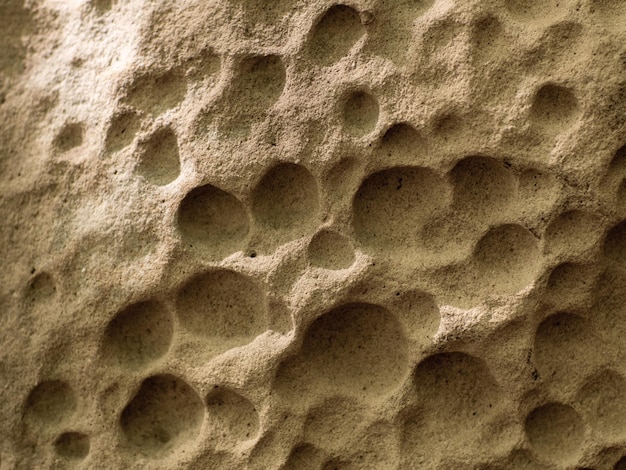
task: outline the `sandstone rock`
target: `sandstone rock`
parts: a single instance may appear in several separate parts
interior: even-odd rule
[[[622,0],[353,0],[343,3],[315,0],[122,1],[118,0],[6,0],[0,4],[0,200],[2,269],[0,273],[0,468],[449,469],[626,469],[626,2]]]

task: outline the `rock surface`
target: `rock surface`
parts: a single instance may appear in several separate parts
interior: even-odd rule
[[[211,0],[207,1],[89,0],[4,0],[0,5],[0,200],[2,269],[0,273],[0,468],[383,469],[626,469],[626,2],[622,0],[353,0],[342,4],[319,0]]]

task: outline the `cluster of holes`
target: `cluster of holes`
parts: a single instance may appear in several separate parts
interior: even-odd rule
[[[549,308],[558,310],[542,320],[535,330],[532,361],[535,366],[533,377],[537,384],[548,391],[548,396],[561,397],[535,407],[526,416],[524,428],[530,450],[537,459],[550,465],[571,466],[579,462],[583,454],[585,438],[591,433],[608,448],[626,438],[626,378],[610,365],[611,351],[621,351],[623,344],[619,304],[624,294],[622,283],[624,278],[620,255],[624,248],[624,222],[620,222],[604,234],[596,216],[580,211],[567,211],[557,216],[546,230],[545,238],[551,242],[546,246],[564,261],[552,270],[548,279],[545,293]],[[600,259],[601,263],[587,262],[590,250],[592,257]],[[624,457],[613,468],[621,468]],[[568,389],[574,393],[563,394]]]
[[[526,181],[530,175],[535,181],[533,190],[537,189],[536,178],[548,178],[533,170],[526,170],[518,178],[508,166],[494,159],[482,156],[470,156],[462,159],[444,176],[425,166],[393,166],[369,175],[361,184],[353,199],[352,218],[355,237],[362,249],[375,255],[403,259],[418,259],[424,264],[445,266],[445,276],[450,277],[451,269],[455,271],[455,295],[442,294],[446,302],[463,307],[469,307],[490,295],[514,294],[532,283],[540,273],[542,258],[539,239],[525,227],[519,224],[502,222],[521,215],[526,201],[521,198],[530,196]],[[393,125],[379,143],[383,154],[391,156],[403,148],[402,142],[419,141],[417,131],[406,124]],[[547,182],[550,191],[558,191],[555,182]]]
[[[161,117],[169,111],[180,106],[187,94],[189,81],[193,80],[195,84],[207,82],[207,77],[214,76],[219,69],[219,59],[210,51],[203,51],[196,56],[188,60],[184,64],[165,70],[148,70],[137,72],[120,90],[120,108],[110,117],[104,143],[104,153],[109,156],[121,151],[135,142],[138,133],[156,121],[162,121]],[[180,158],[177,134],[171,125],[161,123],[147,135],[139,139],[133,151],[137,156],[135,171],[150,183],[159,186],[165,186],[177,179],[180,173]],[[62,150],[66,147],[80,145],[82,138],[82,128],[70,123],[61,132],[56,140],[56,146]]]
[[[428,230],[435,230],[442,220],[480,220],[486,224],[473,232],[469,261],[459,269],[463,280],[478,277],[485,286],[477,295],[516,293],[537,279],[543,255],[555,257],[588,253],[601,233],[593,216],[577,209],[562,213],[546,228],[546,253],[541,253],[539,241],[526,227],[502,221],[513,213],[527,186],[551,185],[547,176],[532,170],[516,178],[507,166],[486,156],[470,156],[459,161],[445,176],[424,165],[401,164],[372,173],[363,180],[352,201],[353,230],[359,248],[383,256],[421,247]],[[301,462],[325,457],[324,469],[347,464],[334,454],[346,434],[377,435],[380,423],[361,430],[362,402],[394,391],[409,374],[408,341],[403,326],[387,308],[370,303],[347,303],[325,312],[306,327],[299,352],[281,363],[274,384],[278,393],[293,397],[294,392],[323,390],[342,396],[340,406],[323,404],[309,409],[304,428],[305,441],[292,449],[284,468],[298,468]],[[102,346],[103,357],[125,370],[144,369],[165,357],[175,339],[177,326],[206,340],[213,355],[249,343],[268,329],[267,307],[262,290],[249,277],[229,269],[215,269],[192,275],[175,293],[176,318],[162,301],[150,299],[123,308],[107,325]],[[281,162],[269,167],[253,188],[249,207],[233,194],[210,183],[188,191],[179,205],[176,219],[183,241],[204,255],[217,260],[242,249],[262,233],[273,247],[312,234],[320,222],[319,188],[315,177],[302,165]],[[497,413],[502,391],[483,360],[463,352],[437,353],[422,359],[412,372],[411,385],[419,401],[403,422],[402,442],[408,454],[462,452],[484,438],[477,430]],[[258,436],[259,416],[251,401],[232,389],[215,386],[203,400],[193,386],[171,373],[145,377],[119,416],[128,446],[154,458],[174,453],[196,439],[206,418],[214,435],[243,442]],[[124,91],[124,108],[111,119],[105,142],[106,153],[113,154],[132,144],[146,116],[160,116],[181,103],[187,94],[186,71],[176,69],[137,75]],[[226,94],[227,100],[237,104],[226,130],[249,129],[280,99],[287,79],[282,58],[273,54],[244,57],[237,65],[238,80]],[[543,320],[536,332],[534,349],[540,375],[556,382],[580,373],[572,359],[593,352],[594,339],[584,317],[560,312]],[[542,459],[561,465],[577,463],[585,431],[583,418],[572,406],[551,401],[530,411],[523,426],[532,451]],[[314,64],[329,68],[351,53],[365,35],[364,15],[348,5],[334,5],[319,16],[306,47]],[[598,431],[612,439],[623,438],[624,378],[615,371],[605,371],[587,380],[580,390],[580,408],[598,415]],[[164,125],[137,142],[137,173],[157,187],[175,181],[181,170],[176,130]],[[531,126],[541,133],[555,135],[572,127],[582,113],[574,91],[562,84],[545,83],[536,89],[529,111]],[[65,426],[77,409],[75,393],[65,381],[47,381],[36,386],[28,396],[25,413],[28,422],[52,428]],[[338,103],[344,132],[357,139],[371,135],[379,123],[379,103],[371,91],[362,88],[346,92]],[[311,265],[326,269],[347,269],[355,262],[354,248],[349,238],[328,228],[312,235],[307,254]],[[560,17],[567,3],[508,0],[504,3],[512,16],[521,21],[546,21]],[[384,135],[379,146],[393,160],[423,145],[421,137],[407,124],[397,124]],[[58,455],[80,460],[89,454],[89,436],[81,432],[66,430],[53,441]],[[566,289],[586,268],[568,260],[553,270],[547,288],[556,297],[570,297]],[[53,144],[62,153],[82,144],[83,125],[68,123],[58,134]],[[605,238],[605,257],[617,264],[625,252],[623,224],[619,224]],[[498,31],[499,23],[489,16],[477,27],[481,31]],[[46,277],[33,279],[33,290],[46,293]],[[467,292],[459,304],[466,307],[477,299]],[[460,430],[453,443],[449,441],[448,425]],[[418,2],[420,14],[434,2]],[[617,420],[607,418],[609,411],[622,413]],[[379,449],[376,459],[382,459],[386,449]]]
[[[180,286],[175,295],[176,322],[166,303],[155,299],[142,300],[124,308],[115,315],[106,328],[102,344],[102,358],[122,371],[133,371],[150,368],[158,361],[163,361],[178,336],[176,324],[188,334],[199,337],[211,354],[218,354],[238,346],[246,344],[267,329],[266,310],[262,292],[251,278],[232,270],[214,269],[191,277]],[[259,430],[258,414],[251,402],[237,391],[216,386],[203,401],[193,387],[180,377],[169,374],[151,375],[142,381],[139,388],[121,413],[120,422],[128,446],[151,458],[169,455],[195,441],[207,413],[212,435],[238,442],[254,438]]]
[[[24,420],[26,425],[40,437],[51,435],[55,436],[52,446],[59,457],[69,460],[82,460],[87,456],[90,450],[90,439],[87,433],[74,430],[59,431],[72,427],[73,419],[77,412],[78,406],[78,399],[76,393],[70,384],[62,380],[47,380],[41,382],[31,390],[26,400],[24,411]]]
[[[249,400],[236,391],[226,388],[215,387],[203,402],[193,387],[179,377],[169,374],[158,374],[144,379],[120,415],[120,425],[129,447],[152,459],[165,456],[187,445],[196,438],[207,410],[212,434],[238,442],[253,439],[259,431],[258,413]],[[182,322],[188,321],[206,323],[200,334],[224,341],[226,350],[258,334],[249,323],[259,313],[258,290],[246,277],[231,271],[215,271],[192,279],[180,288],[177,307]],[[146,368],[166,355],[174,336],[174,321],[166,306],[155,299],[135,303],[119,311],[106,327],[101,350],[105,360],[124,371],[133,371]],[[72,387],[64,381],[54,380],[41,382],[30,393],[25,404],[25,422],[30,426],[52,431],[71,425],[77,410],[77,396]],[[54,448],[60,457],[73,460],[85,458],[89,452],[89,436],[85,433],[72,430],[61,433],[54,441]],[[243,291],[250,296],[232,304]],[[210,305],[203,305],[208,297]],[[184,326],[197,327],[196,323]],[[199,317],[192,320],[194,313]]]
[[[257,411],[251,402],[237,391],[227,388],[214,387],[203,400],[190,384],[179,377],[169,374],[159,374],[144,379],[136,393],[121,412],[120,424],[128,446],[149,458],[159,458],[170,455],[192,445],[199,435],[201,427],[206,418],[209,435],[224,441],[232,440],[235,444],[255,438],[259,430],[259,417]]]
[[[242,249],[250,238],[251,226],[254,222],[255,233],[265,236],[270,244],[274,246],[305,236],[314,230],[319,220],[319,203],[318,186],[314,177],[305,167],[292,163],[281,162],[274,165],[265,172],[252,192],[251,217],[246,207],[238,198],[222,189],[210,184],[203,185],[192,190],[184,197],[178,209],[177,220],[181,234],[188,244],[209,257],[220,258]]]

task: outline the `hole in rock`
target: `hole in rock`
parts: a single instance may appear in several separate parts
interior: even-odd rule
[[[400,123],[394,125],[387,130],[383,136],[380,143],[380,149],[384,156],[391,161],[416,162],[422,157],[426,147],[425,140],[414,127],[406,123]]]
[[[385,309],[377,305],[361,303],[353,303],[338,307],[321,316],[310,325],[305,334],[301,355],[306,369],[316,383],[321,387],[335,388],[353,394],[373,394],[378,395],[396,387],[406,374],[408,362],[407,341],[402,327],[396,317]]]
[[[193,388],[181,379],[171,375],[165,374],[149,377],[143,381],[138,391],[121,413],[120,422],[123,433],[131,446],[149,457],[158,457],[173,453],[191,442],[197,437],[205,413],[202,401]]]
[[[604,370],[589,378],[579,391],[579,400],[589,423],[607,439],[611,441],[619,441],[626,437],[626,379],[616,371],[610,370]]]
[[[388,251],[395,251],[399,247],[411,248],[418,244],[420,231],[427,221],[446,207],[451,200],[451,192],[444,179],[430,169],[419,167],[406,167],[402,166],[380,171],[369,176],[362,183],[353,200],[353,225],[358,240],[366,246]]]
[[[209,416],[208,420],[210,428],[215,435],[225,436],[236,441],[244,441],[256,438],[260,428],[259,416],[253,404],[246,398],[234,391],[226,388],[218,387],[211,391],[207,398],[207,405]]]
[[[548,317],[538,326],[535,337],[534,349],[536,365],[541,377],[547,380],[570,381],[591,368],[598,359],[598,348],[593,327],[586,319],[574,314],[562,312]],[[584,363],[580,362],[580,357],[585,357]]]
[[[405,455],[419,460],[439,455],[459,455],[481,446],[481,437],[489,428],[490,422],[502,400],[500,389],[486,364],[481,359],[460,352],[433,354],[420,362],[416,368],[413,377],[413,382],[418,409],[405,420],[403,430],[403,444]],[[489,445],[496,449],[499,443],[492,440]]]
[[[467,157],[457,163],[450,174],[454,187],[454,202],[457,210],[471,217],[482,219],[500,215],[507,209],[515,198],[517,189],[514,176],[504,165],[490,158],[484,157]]]
[[[346,99],[343,108],[343,117],[344,127],[347,132],[358,137],[366,135],[373,131],[377,123],[379,114],[379,106],[377,101],[373,96],[366,92],[362,91],[358,91],[350,94]]]
[[[90,441],[88,435],[78,432],[66,432],[59,436],[53,444],[58,455],[69,459],[82,460],[88,455],[90,448]]]
[[[237,251],[242,247],[249,230],[249,219],[243,204],[234,196],[214,186],[208,184],[194,189],[185,196],[179,207],[177,215],[178,226],[185,240],[210,256],[222,257]]]
[[[125,97],[125,102],[132,106],[152,114],[157,115],[177,106],[184,98],[186,93],[186,80],[181,74],[174,70],[169,70],[164,72],[160,71],[146,72],[134,78],[133,82],[129,85]]]
[[[243,58],[239,63],[234,84],[234,91],[237,100],[233,105],[237,107],[242,115],[254,114],[264,111],[276,102],[282,93],[286,82],[286,71],[281,57],[276,55],[256,55]]]
[[[211,343],[207,347],[219,352],[248,343],[267,329],[267,321],[265,296],[257,284],[250,278],[237,272],[225,269],[218,269],[195,275],[179,289],[176,299],[177,314],[183,327],[192,333],[210,339]]]
[[[545,131],[551,134],[557,134],[574,124],[580,115],[580,111],[577,98],[570,89],[560,85],[552,84],[546,84],[540,88],[536,93],[531,108],[530,119],[536,127]]]
[[[547,228],[545,234],[545,239],[546,251],[550,253],[555,253],[563,255],[575,256],[591,249],[601,236],[603,231],[603,227],[598,217],[590,213],[578,210],[571,210],[563,213],[553,220]]]
[[[171,128],[166,127],[159,130],[149,137],[149,139],[140,146],[140,153],[137,171],[152,183],[161,186],[169,183],[176,179],[180,171],[179,152],[177,140],[176,136]]]
[[[144,366],[163,356],[169,349],[173,334],[173,320],[171,315],[160,302],[150,300],[133,304],[118,312],[108,325],[105,332],[103,343],[103,352],[109,359],[117,362],[125,368],[132,369]]]
[[[27,418],[32,421],[48,427],[55,427],[67,421],[74,413],[77,407],[77,399],[74,391],[68,383],[58,380],[51,380],[42,382],[32,389],[27,399],[25,411]]]
[[[64,125],[54,139],[53,145],[61,154],[81,145],[83,140],[83,126],[79,123],[69,123]]]
[[[347,269],[353,264],[355,259],[354,248],[349,239],[338,233],[331,230],[320,230],[312,239],[308,248],[308,257],[312,265],[323,268],[333,270]]]
[[[530,231],[520,225],[512,224],[506,224],[492,228],[480,239],[475,248],[472,261],[475,274],[476,289],[483,292],[497,295],[514,294],[530,284],[535,280],[541,267],[541,259],[538,241]]]
[[[139,129],[141,123],[139,117],[135,112],[128,110],[124,110],[112,116],[106,135],[105,148],[108,153],[116,152],[130,145]]]
[[[346,5],[334,5],[327,10],[316,23],[311,33],[308,46],[314,60],[322,65],[330,65],[336,62],[348,53],[356,43],[365,33],[365,29],[362,24],[358,12],[354,9]]]
[[[302,236],[315,225],[319,208],[318,185],[313,175],[304,167],[296,164],[288,163],[279,163],[271,168],[265,173],[256,187],[253,194],[253,212],[257,221],[266,227],[294,237]]]
[[[533,451],[540,457],[548,461],[561,465],[574,464],[579,458],[584,435],[584,425],[581,418],[575,410],[570,406],[558,403],[549,403],[531,411],[525,421],[525,432]]]

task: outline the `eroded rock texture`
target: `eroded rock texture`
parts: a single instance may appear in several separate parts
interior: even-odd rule
[[[0,5],[0,200],[2,267],[0,271],[0,468],[381,469],[626,469],[626,1],[615,0],[291,0],[150,1],[146,0],[4,0]]]

